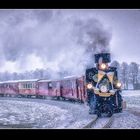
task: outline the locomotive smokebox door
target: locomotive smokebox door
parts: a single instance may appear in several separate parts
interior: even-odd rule
[[[110,53],[98,53],[100,54],[95,54],[95,63],[98,63],[99,65],[101,59],[102,63],[107,63],[111,62]]]

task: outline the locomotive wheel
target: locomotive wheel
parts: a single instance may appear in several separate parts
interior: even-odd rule
[[[118,108],[117,111],[117,113],[121,113],[122,112],[122,108]]]
[[[60,97],[57,97],[57,100],[60,100]]]
[[[113,112],[112,111],[108,111],[107,113],[107,117],[111,117],[113,114]]]
[[[98,117],[101,117],[101,113],[102,112],[98,111],[96,113]]]
[[[107,105],[107,117],[111,117],[113,115],[113,111],[109,105]]]

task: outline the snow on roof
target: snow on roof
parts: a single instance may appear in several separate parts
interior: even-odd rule
[[[29,82],[38,81],[40,79],[26,79],[28,80],[24,79],[26,80],[13,80],[5,81],[1,81],[0,84],[7,83],[12,83],[25,82]]]
[[[0,84],[7,83],[17,83],[19,81],[15,80],[11,80],[9,81],[1,81]]]
[[[27,80],[18,80],[18,82],[29,82],[32,81],[30,82],[35,81],[39,81],[39,79],[29,79]]]
[[[63,79],[43,79],[38,81],[39,82],[50,82],[53,81],[51,82],[55,81],[59,81]]]
[[[38,82],[36,81],[41,82],[48,82],[55,81],[59,81],[71,78],[79,78],[83,76],[84,75],[77,76],[79,75],[70,75],[72,76],[68,76],[58,79],[30,79],[16,80],[2,81],[1,80],[0,84],[7,83],[12,83],[25,82]]]
[[[44,80],[40,80],[37,82],[49,82],[53,80],[42,79]]]
[[[69,78],[79,78],[83,76],[84,75],[78,75],[80,76],[76,75],[71,75],[73,76],[68,76],[64,77],[64,79]]]

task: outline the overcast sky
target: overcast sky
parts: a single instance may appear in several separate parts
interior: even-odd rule
[[[75,30],[81,30],[76,28],[75,21],[80,17],[82,22],[86,21],[90,18],[96,19],[102,24],[101,31],[105,29],[112,36],[105,39],[108,39],[107,44],[111,52],[112,60],[116,60],[122,62],[124,61],[129,63],[133,61],[140,63],[140,10],[47,10],[45,13],[45,10],[40,10],[36,12],[38,10],[0,10],[0,63],[1,67],[0,71],[4,71],[6,70],[11,72],[18,71],[18,72],[27,70],[31,70],[37,68],[42,68],[53,67],[56,69],[60,70],[60,65],[64,63],[64,69],[69,69],[80,62],[85,60],[81,60],[81,53],[83,57],[85,50],[81,47],[82,45],[75,42],[76,35]],[[75,49],[75,54],[69,52],[69,47],[73,50]],[[89,22],[89,29],[93,29],[96,24],[92,26]],[[69,58],[66,64],[65,59],[66,55]],[[77,59],[70,61],[74,56],[78,58]],[[84,31],[82,32],[77,31],[77,33],[84,33]],[[81,24],[88,25],[87,23],[83,23]],[[76,53],[79,49],[79,54]],[[56,59],[56,52],[58,56]],[[80,65],[78,69],[81,69]],[[58,46],[56,51],[56,46]],[[75,64],[73,66],[74,60]],[[84,64],[82,62],[81,66]],[[83,26],[79,24],[81,27]],[[99,25],[98,23],[97,29]],[[46,47],[48,44],[48,48]]]
[[[98,11],[96,12],[98,16],[99,17],[112,28],[112,38],[111,45],[110,45],[114,59],[116,59],[122,62],[123,61],[125,61],[129,63],[133,61],[140,62],[140,10],[107,10],[103,11],[100,11],[98,15]],[[103,20],[102,18],[103,16]]]

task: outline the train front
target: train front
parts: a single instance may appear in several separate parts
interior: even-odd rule
[[[110,62],[110,54],[108,53],[102,53],[98,54],[95,54],[95,59],[96,67],[92,68],[86,70],[86,85],[88,101],[90,109],[89,112],[91,114],[97,114],[99,117],[103,113],[107,114],[107,116],[111,116],[114,113],[123,111],[122,110],[122,98],[120,94],[121,92],[121,84],[118,80],[117,69],[116,67],[110,67],[108,63]]]

